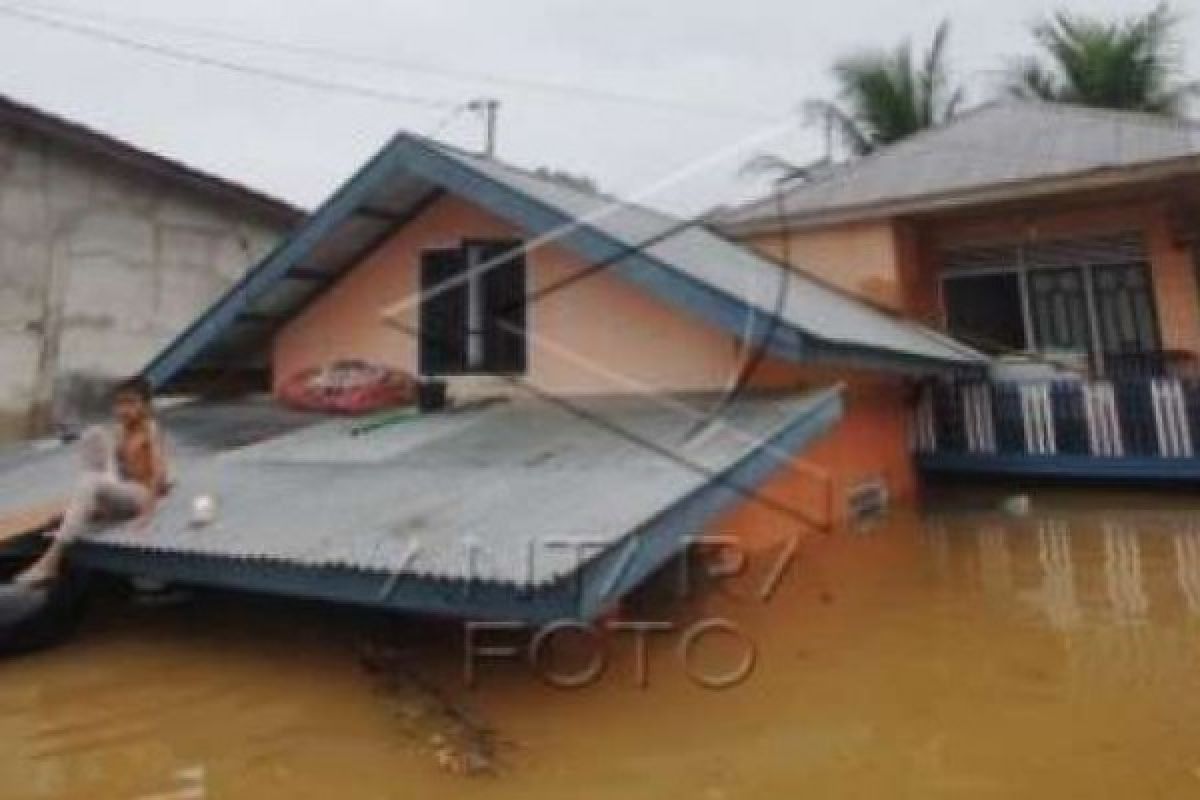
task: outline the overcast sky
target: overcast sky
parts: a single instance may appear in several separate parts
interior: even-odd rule
[[[187,62],[0,14],[0,92],[312,208],[399,128],[428,134],[444,124],[454,106],[480,94],[500,98],[500,156],[526,166],[548,165],[590,175],[612,193],[639,196],[671,175],[675,177],[645,201],[685,213],[740,198],[757,187],[736,168],[754,153],[772,149],[802,161],[822,154],[821,137],[812,128],[778,126],[803,99],[830,94],[829,65],[839,55],[867,45],[890,45],[912,35],[923,45],[941,17],[953,20],[952,61],[976,103],[994,93],[998,70],[1010,55],[1029,50],[1028,24],[1057,5],[1039,0],[840,0],[818,3],[801,0],[442,0],[247,0],[200,3],[189,0],[0,0],[0,7],[24,8],[140,42],[237,64],[412,97],[413,104],[310,88]],[[452,143],[477,149],[483,129],[476,116],[454,115],[439,134]],[[1150,0],[1073,0],[1070,9],[1121,14],[1153,7]],[[275,49],[210,33],[324,49],[359,57],[359,61]],[[1182,4],[1184,38],[1200,44],[1200,13]],[[530,88],[529,82],[579,87],[577,93]],[[612,93],[662,102],[619,102],[601,97]]]

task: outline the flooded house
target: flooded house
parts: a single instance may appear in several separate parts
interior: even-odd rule
[[[1200,243],[1200,127],[1195,122],[1154,115],[1012,100],[986,105],[867,157],[785,187],[781,201],[769,199],[724,213],[721,230],[758,250],[805,268],[848,291],[953,335],[998,358],[989,378],[927,385],[914,424],[921,467],[937,473],[1190,481],[1200,477],[1200,391],[1196,361],[1200,346]]]
[[[142,370],[159,394],[208,396],[164,411],[162,422],[175,442],[176,487],[147,533],[111,529],[80,543],[73,557],[81,564],[113,573],[457,617],[538,621],[594,618],[704,533],[746,536],[835,526],[859,510],[911,495],[917,485],[909,433],[913,402],[923,381],[985,371],[990,359],[975,349],[690,223],[412,135],[400,134]],[[449,395],[446,408],[362,422],[289,411],[281,400],[295,375],[346,362],[380,365]],[[59,449],[16,457],[0,473],[4,500],[50,498],[68,482],[72,458]],[[195,525],[192,497],[212,498],[215,518]],[[252,399],[231,399],[232,391],[261,393]]]
[[[263,193],[201,171],[80,124],[0,96],[0,330],[0,364],[0,441],[45,430],[52,423],[73,423],[104,398],[113,381],[136,370],[196,314],[236,280],[304,216],[297,208]]]

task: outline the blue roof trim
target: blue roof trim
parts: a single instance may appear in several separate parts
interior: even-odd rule
[[[336,226],[345,221],[362,202],[381,186],[396,170],[398,153],[393,140],[380,151],[305,222],[283,241],[262,261],[251,270],[218,301],[202,314],[141,372],[155,389],[164,385],[210,344],[265,290],[280,280],[294,267]]]
[[[781,322],[773,323],[765,312],[683,273],[644,252],[630,253],[630,246],[476,170],[418,138],[401,133],[386,146],[305,223],[151,362],[142,373],[155,388],[161,388],[218,338],[257,297],[301,264],[312,248],[397,173],[407,174],[464,197],[534,235],[569,226],[570,232],[558,241],[592,264],[617,259],[610,268],[623,279],[675,307],[692,314],[755,347],[765,347],[769,354],[789,360],[825,360],[882,370],[926,373],[934,369],[961,370],[966,365],[953,361],[944,362],[899,351],[831,342]]]
[[[612,605],[683,549],[723,513],[741,503],[784,463],[783,455],[792,456],[835,425],[844,411],[840,389],[832,389],[815,396],[812,403],[757,449],[667,509],[605,553],[584,564],[573,576],[536,588],[477,582],[469,583],[411,575],[398,575],[329,566],[314,567],[280,562],[132,549],[94,540],[79,541],[71,553],[73,564],[105,572],[149,577],[164,581],[340,603],[397,612],[482,620],[501,620],[540,624],[566,619],[592,620],[609,610]]]
[[[813,406],[798,416],[760,447],[729,468],[718,478],[684,498],[670,509],[638,530],[629,538],[587,565],[580,575],[578,598],[580,619],[592,619],[608,611],[616,601],[641,583],[672,557],[685,549],[693,538],[707,532],[711,523],[746,500],[746,495],[755,490],[785,465],[784,453],[791,457],[834,427],[844,415],[844,402],[841,390],[831,390],[815,400]]]
[[[1200,458],[1167,458],[1151,456],[1103,457],[1073,454],[1046,456],[1015,454],[981,454],[940,453],[918,455],[917,468],[927,474],[951,477],[998,478],[1024,478],[1055,481],[1096,482],[1110,481],[1136,483],[1141,482],[1195,484],[1200,478]]]

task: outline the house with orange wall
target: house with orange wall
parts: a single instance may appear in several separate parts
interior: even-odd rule
[[[352,359],[381,364],[414,376],[442,378],[458,400],[530,393],[566,397],[758,391],[794,392],[818,386],[843,385],[850,404],[838,430],[808,453],[806,461],[833,484],[822,513],[844,521],[854,489],[875,484],[890,498],[907,498],[916,487],[909,444],[909,405],[915,379],[979,366],[986,360],[976,351],[798,272],[789,271],[703,228],[648,209],[587,193],[417,137],[402,135],[383,153],[396,163],[383,188],[298,258],[281,249],[292,265],[261,300],[237,287],[149,366],[145,374],[163,391],[213,372],[256,375],[276,392],[290,377],[324,364]],[[471,314],[486,314],[492,281],[517,304],[507,332]],[[347,188],[379,171],[369,164]],[[204,338],[224,313],[218,334]]]
[[[912,495],[916,485],[911,446],[913,403],[925,381],[985,372],[990,359],[973,348],[735,243],[704,226],[573,187],[423,138],[402,133],[145,367],[143,374],[160,395],[190,395],[191,401],[162,412],[162,426],[181,446],[173,492],[147,532],[115,529],[78,543],[72,557],[92,569],[181,582],[326,599],[407,612],[534,621],[595,618],[702,535],[760,541],[838,526],[858,511]],[[449,403],[439,411],[396,411],[364,421],[294,415],[282,406],[293,379],[349,363],[371,365],[445,391]],[[56,482],[37,471],[64,468],[40,453],[19,469],[0,472],[0,505],[10,496],[29,502]],[[207,510],[198,530],[189,499],[201,497]]]
[[[1200,331],[1197,234],[1200,230],[1200,125],[1184,119],[1010,100],[983,106],[941,126],[810,179],[780,188],[779,196],[725,212],[717,222],[726,235],[890,309],[959,338],[1001,360],[990,381],[928,388],[918,422],[924,466],[938,471],[1194,480],[1200,436],[1200,393],[1195,384]]]

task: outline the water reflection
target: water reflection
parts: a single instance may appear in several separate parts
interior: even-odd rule
[[[1013,587],[1012,558],[1008,548],[1008,534],[1002,526],[991,524],[980,526],[978,537],[980,576],[982,586],[986,595],[992,598],[1005,598],[1011,595]]]
[[[1037,533],[1038,558],[1043,574],[1041,590],[1041,599],[1048,623],[1053,629],[1068,630],[1077,625],[1081,617],[1081,612],[1076,591],[1074,563],[1072,559],[1070,526],[1063,521],[1047,520],[1039,523]]]
[[[1149,623],[1155,596],[1166,614],[1177,607],[1189,617],[1200,617],[1200,512],[1157,514],[1135,512],[1106,514],[1101,520],[1078,514],[1030,520],[1000,520],[984,515],[968,524],[939,521],[929,524],[922,534],[929,565],[937,576],[953,575],[964,533],[974,542],[975,579],[984,596],[992,600],[1019,599],[1035,606],[1048,628],[1065,633],[1085,624],[1110,623],[1117,626],[1137,626]],[[1161,567],[1162,578],[1148,573]]]
[[[1200,527],[1195,526],[1182,530],[1177,530],[1172,537],[1172,541],[1176,565],[1176,575],[1179,589],[1184,599],[1189,612],[1193,616],[1200,616]]]
[[[1144,589],[1141,552],[1141,531],[1129,523],[1105,522],[1102,527],[1105,559],[1105,578],[1107,593],[1114,621],[1120,624],[1144,624],[1149,608],[1149,602]]]
[[[860,535],[822,537],[805,548],[769,603],[746,602],[747,593],[715,592],[693,606],[665,600],[654,611],[682,624],[701,611],[734,620],[760,649],[760,671],[731,694],[699,691],[678,668],[675,646],[651,641],[646,689],[631,685],[632,639],[610,641],[614,678],[582,692],[548,690],[519,661],[489,663],[479,691],[463,689],[457,637],[416,636],[404,628],[414,674],[515,742],[513,763],[495,780],[469,785],[441,773],[431,762],[420,696],[381,696],[359,670],[346,617],[323,618],[288,605],[206,602],[174,610],[98,609],[80,640],[58,651],[0,665],[0,796],[20,800],[71,798],[289,800],[326,797],[470,796],[486,800],[537,800],[541,798],[782,797],[803,789],[816,797],[1192,797],[1199,785],[1200,684],[1200,508],[1161,509],[1157,497],[1137,508],[1106,492],[1054,506],[1039,494],[1028,518],[1001,515],[995,503],[922,515],[897,512]]]

